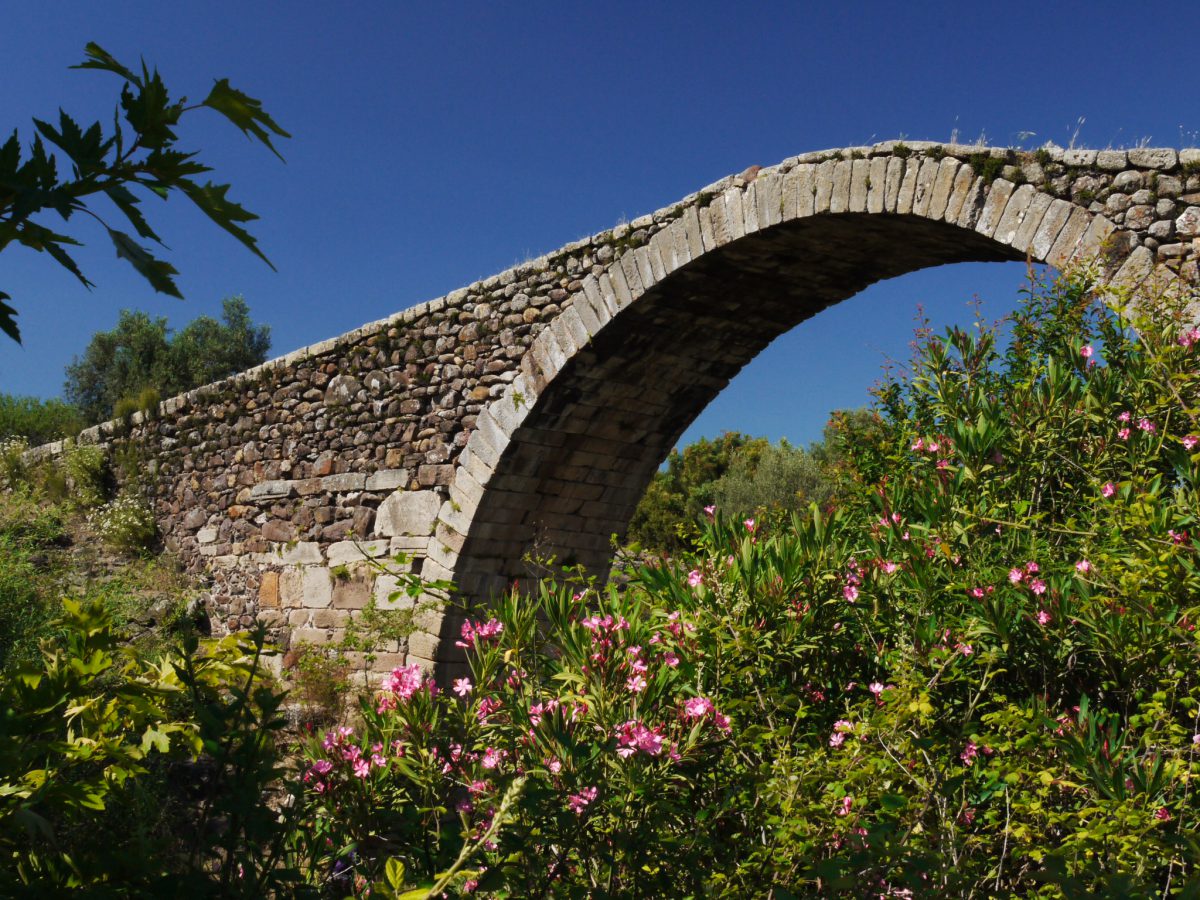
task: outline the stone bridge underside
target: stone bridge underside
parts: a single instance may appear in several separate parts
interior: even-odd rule
[[[384,605],[395,581],[363,564],[361,556],[406,552],[424,577],[453,579],[466,598],[481,599],[528,574],[520,558],[532,549],[605,573],[610,561],[610,535],[623,532],[645,486],[680,434],[737,372],[778,335],[876,281],[946,262],[1028,260],[1059,266],[1097,258],[1107,277],[1132,284],[1151,276],[1196,280],[1200,240],[1200,150],[1065,151],[1050,147],[1032,154],[992,148],[892,143],[809,154],[723,180],[665,209],[371,325],[164,403],[155,416],[93,429],[83,440],[109,443],[137,461],[120,476],[150,495],[168,545],[193,569],[211,575],[213,617],[226,629],[266,620],[281,643],[334,641],[372,595]],[[429,615],[405,646],[385,647],[379,665],[450,660],[459,619]]]

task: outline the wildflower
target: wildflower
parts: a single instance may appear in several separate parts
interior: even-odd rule
[[[368,758],[363,757],[356,759],[353,763],[353,774],[360,779],[364,779],[369,776],[370,768],[370,762]]]
[[[868,685],[868,689],[875,697],[879,698],[885,689],[883,684],[878,682],[873,682]]]
[[[582,789],[580,792],[572,795],[568,798],[568,807],[577,814],[581,814],[588,805],[595,800],[598,794],[598,790],[595,786]]]
[[[829,745],[834,748],[840,748],[845,740],[845,733],[835,731],[830,736],[829,741]]]
[[[1092,571],[1093,566],[1088,559],[1081,559],[1075,563],[1075,567],[1078,572],[1082,574],[1087,574]]]
[[[1131,413],[1128,411],[1123,411],[1117,416],[1117,420],[1124,423],[1128,423],[1131,419]]]
[[[847,584],[843,590],[843,595],[847,602],[853,603],[857,600],[858,594],[858,588],[852,584]]]
[[[1047,587],[1044,581],[1035,578],[1030,583],[1030,589],[1034,594],[1039,596],[1045,593]]]
[[[1156,426],[1148,418],[1140,418],[1137,424],[1139,430],[1152,434],[1156,432]]]
[[[1102,495],[1107,498],[1113,496],[1116,492],[1116,487],[1113,482],[1106,482],[1103,486],[1101,490]]]
[[[636,674],[626,679],[626,688],[632,693],[640,693],[644,691],[647,685],[645,678],[640,674]]]
[[[473,687],[469,678],[464,677],[453,680],[453,691],[460,697],[466,697],[472,691]]]
[[[1132,433],[1128,427],[1122,427],[1117,433],[1118,438],[1123,441],[1127,441]]]
[[[839,807],[836,811],[837,815],[842,816],[848,816],[853,806],[853,798],[850,796],[843,797]]]
[[[898,570],[899,566],[897,563],[886,560],[881,565],[881,567],[886,574],[893,574]]]
[[[1080,349],[1080,355],[1085,359],[1089,359],[1089,360],[1093,357],[1094,351],[1092,345],[1086,345]]]
[[[1186,450],[1191,451],[1200,441],[1200,437],[1190,434],[1181,439],[1181,441]]]
[[[1036,617],[1038,624],[1044,626],[1050,623],[1051,617],[1047,611],[1043,609],[1039,609]]]
[[[974,760],[978,753],[978,747],[973,741],[968,740],[963,750],[960,754],[960,758],[965,765],[969,766],[973,765]]]
[[[1018,568],[1011,568],[1008,574],[1009,581],[1014,584],[1020,583],[1024,577],[1024,572]]]
[[[666,652],[663,657],[663,663],[669,667],[673,668],[678,666],[680,661],[678,656],[672,652]]]
[[[702,584],[703,578],[699,570],[693,569],[688,575],[687,579],[689,587],[696,587]]]

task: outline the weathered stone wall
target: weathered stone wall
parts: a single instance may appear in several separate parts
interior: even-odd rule
[[[1099,254],[1110,276],[1135,282],[1158,270],[1196,279],[1200,242],[1200,150],[1016,151],[991,148],[889,143],[806,155],[724,179],[678,203],[404,312],[163,403],[155,416],[93,429],[83,440],[109,442],[125,479],[138,479],[152,500],[167,544],[192,570],[212,578],[211,611],[220,628],[244,628],[257,617],[274,627],[278,641],[331,641],[372,594],[384,603],[394,581],[361,565],[362,554],[381,557],[403,550],[427,577],[456,579],[467,596],[483,596],[522,574],[519,557],[533,546],[603,571],[611,533],[622,531],[649,477],[684,428],[739,369],[780,332],[881,278],[944,262],[1030,258],[1059,266]],[[430,617],[406,647],[386,647],[381,666],[407,658],[431,664],[448,650],[458,622]]]

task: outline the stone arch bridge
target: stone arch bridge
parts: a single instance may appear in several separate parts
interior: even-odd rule
[[[665,208],[367,326],[162,403],[156,415],[92,428],[81,440],[110,444],[121,478],[136,478],[152,500],[166,543],[190,569],[212,577],[211,614],[222,629],[266,621],[280,641],[332,641],[372,594],[384,605],[394,582],[362,565],[362,552],[382,557],[404,550],[426,578],[452,578],[466,597],[483,597],[523,575],[521,556],[534,545],[603,573],[610,562],[610,534],[623,532],[645,486],[682,431],[736,373],[777,335],[879,280],[947,262],[1032,259],[1059,267],[1098,255],[1109,277],[1131,282],[1168,270],[1195,280],[1200,252],[1200,150],[1036,151],[894,142],[803,155],[724,179]],[[450,657],[459,624],[453,617],[428,616],[406,645],[383,648],[379,666],[414,660],[430,665]]]

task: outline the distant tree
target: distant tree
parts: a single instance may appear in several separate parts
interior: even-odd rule
[[[247,304],[241,296],[224,299],[221,323],[203,315],[173,335],[165,318],[153,318],[141,311],[121,310],[116,328],[95,334],[81,357],[76,357],[67,368],[64,395],[79,409],[89,424],[107,420],[120,401],[138,396],[150,388],[165,398],[239,372],[265,361],[270,345],[269,326],[252,324]]]
[[[34,397],[0,394],[0,441],[22,438],[34,446],[77,434],[84,426],[83,417],[79,409],[58,399],[44,400]]]
[[[754,438],[738,432],[726,432],[716,439],[702,438],[681,450],[672,450],[667,460],[666,470],[657,472],[634,513],[627,534],[628,540],[649,549],[674,553],[689,544],[686,531],[702,514],[704,506],[712,502],[712,486],[730,467],[736,454],[741,453],[753,461],[770,443],[764,438]]]
[[[769,445],[755,455],[738,452],[724,475],[712,484],[711,493],[713,503],[726,515],[739,518],[764,513],[774,516],[804,509],[814,502],[824,507],[833,495],[834,485],[826,468],[812,453],[783,440],[777,445]]]
[[[119,107],[109,134],[99,121],[84,129],[60,108],[58,125],[35,119],[36,133],[24,162],[17,131],[0,147],[0,252],[13,242],[47,253],[88,287],[93,286],[66,249],[82,242],[33,220],[36,215],[53,211],[66,223],[74,213],[82,213],[102,224],[120,257],[128,260],[156,291],[182,297],[173,277],[178,272],[131,235],[114,227],[105,216],[122,215],[140,239],[163,243],[139,208],[138,188],[164,199],[181,192],[212,220],[270,266],[244,225],[258,217],[227,198],[228,186],[194,180],[212,169],[196,160],[196,153],[178,149],[174,130],[185,113],[205,107],[226,117],[247,136],[259,140],[275,153],[270,136],[288,137],[255,99],[231,87],[227,79],[217,80],[203,101],[188,106],[185,97],[173,101],[157,71],[141,65],[140,75],[127,68],[95,43],[86,44],[86,60],[74,68],[97,69],[115,74],[123,80]],[[19,342],[20,336],[9,294],[0,292],[0,331]],[[59,163],[70,167],[70,177],[59,178]],[[45,141],[63,153],[62,159]],[[97,203],[103,197],[112,204]]]

